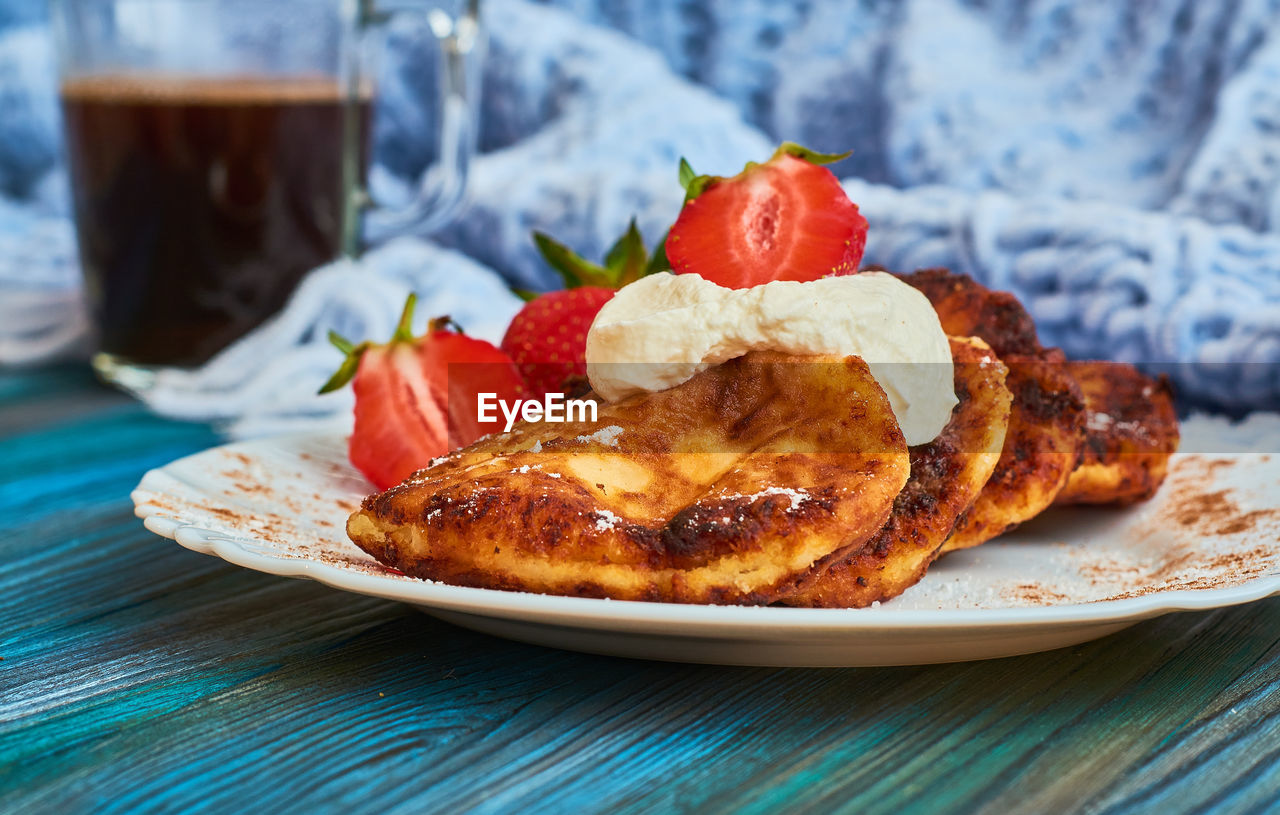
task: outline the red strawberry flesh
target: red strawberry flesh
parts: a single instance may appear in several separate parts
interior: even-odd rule
[[[780,154],[764,164],[752,165],[735,177],[715,180],[684,206],[666,242],[667,257],[676,273],[695,273],[724,287],[743,288],[776,280],[808,280],[856,272],[865,246],[867,223],[829,169],[788,154]]]
[[[448,451],[470,443],[485,434],[503,430],[501,421],[479,422],[478,401],[479,393],[493,393],[495,400],[516,401],[525,395],[524,383],[510,358],[490,343],[445,328],[452,323],[446,318],[433,320],[426,336],[414,338],[410,326],[415,299],[411,294],[392,340],[382,345],[366,342],[357,346],[332,333],[331,339],[347,358],[321,392],[335,390],[351,379],[355,396],[354,425],[348,448],[350,462],[381,490],[394,486]]]
[[[447,420],[436,395],[427,379],[427,372],[411,345],[398,343],[384,349],[371,349],[363,354],[353,387],[356,398],[355,423],[349,445],[349,457],[352,463],[381,490],[398,483],[448,450]]]

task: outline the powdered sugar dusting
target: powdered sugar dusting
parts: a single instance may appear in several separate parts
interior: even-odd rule
[[[1110,415],[1102,412],[1091,412],[1087,415],[1086,426],[1090,432],[1103,433],[1116,432],[1129,434],[1134,437],[1147,440],[1151,439],[1148,429],[1142,422],[1133,420],[1118,421]]]
[[[596,531],[605,531],[614,529],[621,518],[608,510],[595,510],[596,519],[594,527]]]
[[[749,500],[754,500],[765,497],[779,495],[788,497],[791,502],[788,511],[794,511],[811,498],[808,492],[802,488],[768,487],[750,495],[734,494],[725,494],[724,497],[732,499],[743,498]]]
[[[611,425],[588,435],[581,435],[576,437],[576,441],[584,443],[595,442],[607,446],[616,447],[618,443],[618,438],[623,431],[622,427],[615,425]]]

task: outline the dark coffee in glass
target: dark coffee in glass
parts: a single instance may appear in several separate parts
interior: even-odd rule
[[[475,0],[52,0],[70,178],[84,278],[100,339],[92,364],[103,378],[132,390],[147,390],[161,366],[196,367],[279,310],[307,271],[362,248],[361,237],[376,241],[407,232],[428,232],[451,219],[463,194],[474,138],[475,60],[482,51]],[[375,206],[365,183],[377,72],[375,60],[391,30],[412,44],[418,65],[424,56],[438,59],[437,84],[424,87],[417,101],[436,132],[420,135],[440,147],[400,209]]]
[[[305,273],[340,254],[352,230],[343,181],[346,100],[333,79],[195,79],[98,76],[64,83],[62,101],[81,257],[89,299],[96,316],[102,352],[134,364],[196,366],[279,310]],[[370,106],[366,98],[354,110],[361,143],[367,143]]]

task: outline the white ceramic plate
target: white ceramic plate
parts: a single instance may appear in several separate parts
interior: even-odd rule
[[[944,558],[908,593],[879,607],[849,610],[698,606],[572,598],[458,587],[406,577],[375,562],[345,539],[345,518],[371,488],[346,462],[343,440],[329,435],[297,435],[226,445],[185,458],[148,473],[133,494],[136,510],[148,529],[190,548],[260,572],[313,579],[342,590],[410,603],[439,618],[475,630],[537,644],[604,654],[678,661],[777,666],[861,666],[920,664],[1016,655],[1081,643],[1171,611],[1208,609],[1242,603],[1280,593],[1280,454],[1231,451],[1269,449],[1258,440],[1280,428],[1280,420],[1233,427],[1216,420],[1194,419],[1183,427],[1185,453],[1176,454],[1170,477],[1155,500],[1131,509],[1055,509],[998,541]]]

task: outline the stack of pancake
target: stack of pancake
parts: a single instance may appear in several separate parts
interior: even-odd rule
[[[1162,483],[1179,436],[1170,387],[1122,363],[1068,362],[1060,350],[1041,346],[1033,322],[1016,298],[944,270],[923,270],[902,278],[929,297],[951,342],[957,404],[944,431],[929,444],[908,448],[884,393],[861,359],[756,352],[716,366],[669,390],[599,404],[596,422],[522,424],[458,450],[390,490],[369,497],[348,522],[349,537],[367,553],[407,574],[464,586],[619,599],[695,603],[860,607],[895,597],[922,578],[930,564],[946,552],[979,545],[1021,524],[1055,503],[1129,503],[1149,498]]]

